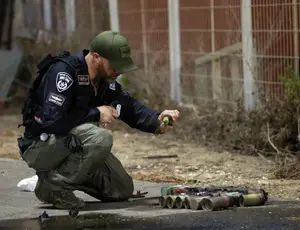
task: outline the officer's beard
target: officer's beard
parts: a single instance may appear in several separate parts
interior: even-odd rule
[[[102,65],[98,65],[100,66],[97,68],[96,77],[95,75],[95,80],[98,84],[101,80],[105,80],[107,77],[107,76],[106,72],[103,66]]]
[[[115,82],[115,78],[107,73],[107,72],[103,64],[101,63],[100,63],[97,69],[95,78],[95,82],[100,83],[98,82],[104,81],[110,84],[114,82]]]

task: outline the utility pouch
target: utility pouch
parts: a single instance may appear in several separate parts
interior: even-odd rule
[[[22,158],[23,158],[23,154],[27,149],[33,142],[33,140],[21,137],[18,137],[17,139],[19,150],[19,152]]]

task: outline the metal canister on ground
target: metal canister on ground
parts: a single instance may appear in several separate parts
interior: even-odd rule
[[[215,193],[204,191],[202,191],[198,193],[198,196],[203,196],[201,197],[206,196],[210,196],[211,197],[219,195],[217,194],[219,193]]]
[[[253,193],[257,194],[260,193],[264,195],[265,201],[269,200],[268,199],[268,194],[265,190],[260,188],[258,189],[254,188],[250,188],[249,190],[248,188],[248,194],[255,194]]]
[[[190,205],[190,201],[191,197],[190,196],[186,196],[184,200],[184,208],[186,209],[190,209],[191,208]]]
[[[204,197],[191,197],[190,200],[190,208],[193,210],[201,210],[202,208],[202,207],[201,203],[204,198],[208,198],[210,197],[204,196],[206,197],[202,196]]]
[[[232,204],[231,200],[229,196],[219,196],[217,197],[213,197],[203,198],[200,204],[201,204],[202,209],[208,211],[217,211],[215,210],[225,209],[231,206]]]
[[[170,209],[176,208],[176,205],[175,204],[177,196],[173,195],[169,195],[171,196],[167,196],[166,201],[167,207]]]
[[[241,207],[254,206],[262,205],[264,204],[266,200],[265,199],[264,194],[260,193],[255,193],[257,194],[249,194],[241,195],[239,199],[239,204]]]
[[[165,208],[167,208],[167,196],[160,196],[159,199],[159,203],[160,207]]]
[[[200,191],[204,191],[204,188],[191,186],[187,186],[189,187],[185,187],[186,193],[190,195],[194,195],[199,193]]]
[[[180,209],[185,208],[185,204],[184,203],[186,196],[184,195],[180,195],[178,196],[177,196],[175,200],[175,204],[176,208]]]
[[[226,193],[226,196],[229,196],[231,200],[232,204],[232,205],[239,206],[239,201],[240,197],[242,194],[238,192],[230,192]]]

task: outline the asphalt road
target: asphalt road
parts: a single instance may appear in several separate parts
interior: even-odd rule
[[[300,229],[300,202],[296,201],[285,201],[272,198],[263,206],[231,209],[227,210],[210,212],[203,211],[161,209],[155,197],[159,195],[162,184],[135,181],[136,189],[140,189],[148,192],[147,198],[120,203],[110,203],[104,204],[81,192],[76,192],[77,195],[85,199],[87,203],[87,207],[75,218],[69,216],[67,211],[55,210],[50,206],[41,204],[35,197],[33,193],[20,191],[16,185],[22,179],[34,175],[34,172],[25,165],[23,161],[0,160],[0,202],[1,206],[0,215],[0,229],[20,230],[25,229],[49,230],[60,229],[66,230],[73,229],[172,229]],[[37,217],[46,211],[50,218],[42,222]]]

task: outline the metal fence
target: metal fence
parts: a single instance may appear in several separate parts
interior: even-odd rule
[[[165,0],[28,0],[15,2],[14,25],[14,37],[20,37],[27,33],[26,42],[34,36],[38,49],[33,52],[45,54],[44,47],[53,51],[70,48],[75,49],[88,48],[89,41],[97,33],[109,27],[113,30],[120,31],[129,38],[133,52],[133,57],[140,69],[127,75],[129,80],[137,86],[140,90],[156,96],[167,96],[178,103],[193,104],[216,101],[226,106],[241,103],[246,108],[252,108],[265,98],[271,98],[283,94],[283,87],[279,77],[285,74],[285,69],[292,68],[295,73],[299,74],[300,32],[300,0]],[[54,44],[54,39],[58,48],[54,50],[48,43]],[[69,46],[65,47],[65,41],[71,41]],[[32,50],[31,46],[24,52]],[[51,34],[50,39],[47,32]]]
[[[198,0],[109,0],[111,28],[120,31],[130,39],[135,60],[141,68],[139,72],[130,74],[143,83],[148,91],[157,92],[167,92],[174,101],[185,103],[197,103],[216,101],[226,105],[241,102],[247,108],[252,108],[258,104],[262,98],[271,98],[283,94],[283,87],[279,77],[285,74],[286,69],[292,68],[295,73],[299,74],[300,10],[300,0]]]

